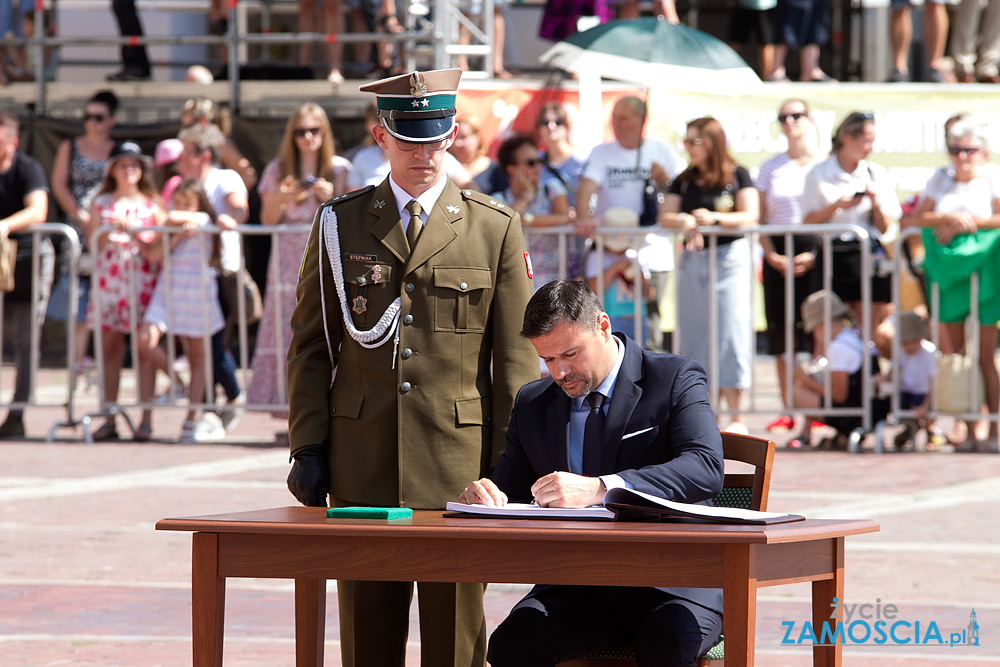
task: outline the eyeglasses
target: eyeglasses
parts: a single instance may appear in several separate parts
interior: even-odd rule
[[[447,147],[448,139],[441,140],[436,142],[428,143],[415,143],[403,141],[396,138],[395,140],[399,149],[406,152],[413,152],[419,147],[424,147],[430,152],[437,152],[443,150]]]
[[[566,121],[562,119],[554,118],[544,119],[539,121],[538,126],[541,127],[546,127],[554,125],[558,127],[566,125]]]
[[[323,130],[319,127],[311,127],[309,128],[298,128],[294,129],[294,136],[297,138],[303,138],[307,136],[314,135],[319,135]]]
[[[541,162],[538,158],[530,158],[519,163],[520,165],[530,167],[534,167],[538,166]]]
[[[804,112],[794,112],[796,113],[782,114],[778,114],[778,121],[782,124],[784,124],[791,120],[796,122],[805,117],[807,117],[808,114]]]
[[[83,118],[84,121],[94,121],[99,123],[103,122],[107,119],[107,115],[100,113],[93,114],[85,114]]]
[[[703,141],[701,137],[687,138],[687,137],[683,139],[683,145],[688,146],[703,145]]]
[[[874,120],[874,116],[873,112],[852,112],[843,120],[842,126],[851,125],[870,122]]]
[[[976,147],[970,147],[948,146],[947,151],[952,156],[970,156],[978,152],[980,149]]]

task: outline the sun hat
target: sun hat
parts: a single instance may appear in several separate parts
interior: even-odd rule
[[[637,212],[627,207],[611,207],[605,211],[601,223],[601,227],[635,228],[639,226],[639,217]],[[625,235],[618,235],[604,234],[604,246],[607,250],[619,253],[633,247],[632,237]]]
[[[927,337],[928,331],[926,322],[921,316],[912,311],[906,311],[899,314],[898,323],[899,337],[901,342],[905,343],[921,339]]]
[[[141,149],[135,142],[127,140],[114,147],[108,159],[105,164],[105,174],[109,173],[116,162],[122,159],[135,159],[140,161],[143,165],[144,169],[149,169],[153,166],[153,161],[151,157],[142,153]]]
[[[829,305],[831,321],[844,317],[850,317],[850,311],[836,294],[828,290],[821,290],[809,295],[802,304],[801,309],[803,328],[806,333],[812,332],[816,328],[823,325],[825,308]]]
[[[184,148],[183,142],[175,138],[171,138],[159,142],[156,146],[154,156],[154,166],[159,167],[174,163],[178,160]]]

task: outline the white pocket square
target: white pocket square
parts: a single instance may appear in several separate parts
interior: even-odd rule
[[[649,427],[644,429],[624,435],[622,438],[623,441],[630,438],[640,435],[649,431],[654,430],[652,429],[656,427]]]

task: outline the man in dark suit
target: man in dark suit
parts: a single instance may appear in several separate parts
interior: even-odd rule
[[[542,287],[528,302],[521,335],[529,339],[550,371],[550,377],[525,385],[517,395],[507,432],[506,448],[492,476],[475,481],[460,494],[460,501],[496,505],[533,500],[542,506],[579,507],[600,504],[607,489],[624,486],[680,502],[705,503],[721,491],[724,475],[720,432],[709,402],[705,372],[697,363],[684,357],[647,352],[624,334],[612,334],[609,319],[596,296],[582,282],[554,281]],[[490,638],[488,658],[493,667],[551,665],[623,643],[631,643],[640,665],[694,665],[699,655],[717,641],[721,628],[722,590],[709,589],[597,587],[539,585],[520,601]]]

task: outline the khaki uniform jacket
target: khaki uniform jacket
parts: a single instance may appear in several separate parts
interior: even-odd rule
[[[288,355],[289,436],[291,449],[322,443],[329,446],[330,494],[337,503],[441,509],[472,481],[488,474],[500,458],[515,394],[524,383],[538,378],[538,358],[530,342],[519,335],[525,307],[533,291],[518,217],[511,209],[484,195],[447,184],[429,217],[411,257],[388,180],[379,185],[329,201],[318,211],[304,256],[291,323],[292,338]],[[394,364],[394,340],[368,350],[348,335],[331,271],[326,241],[319,238],[327,210],[336,213],[346,301],[355,327],[363,332],[372,328],[397,296],[401,301],[398,349]],[[326,305],[329,349],[322,321],[321,281]]]

